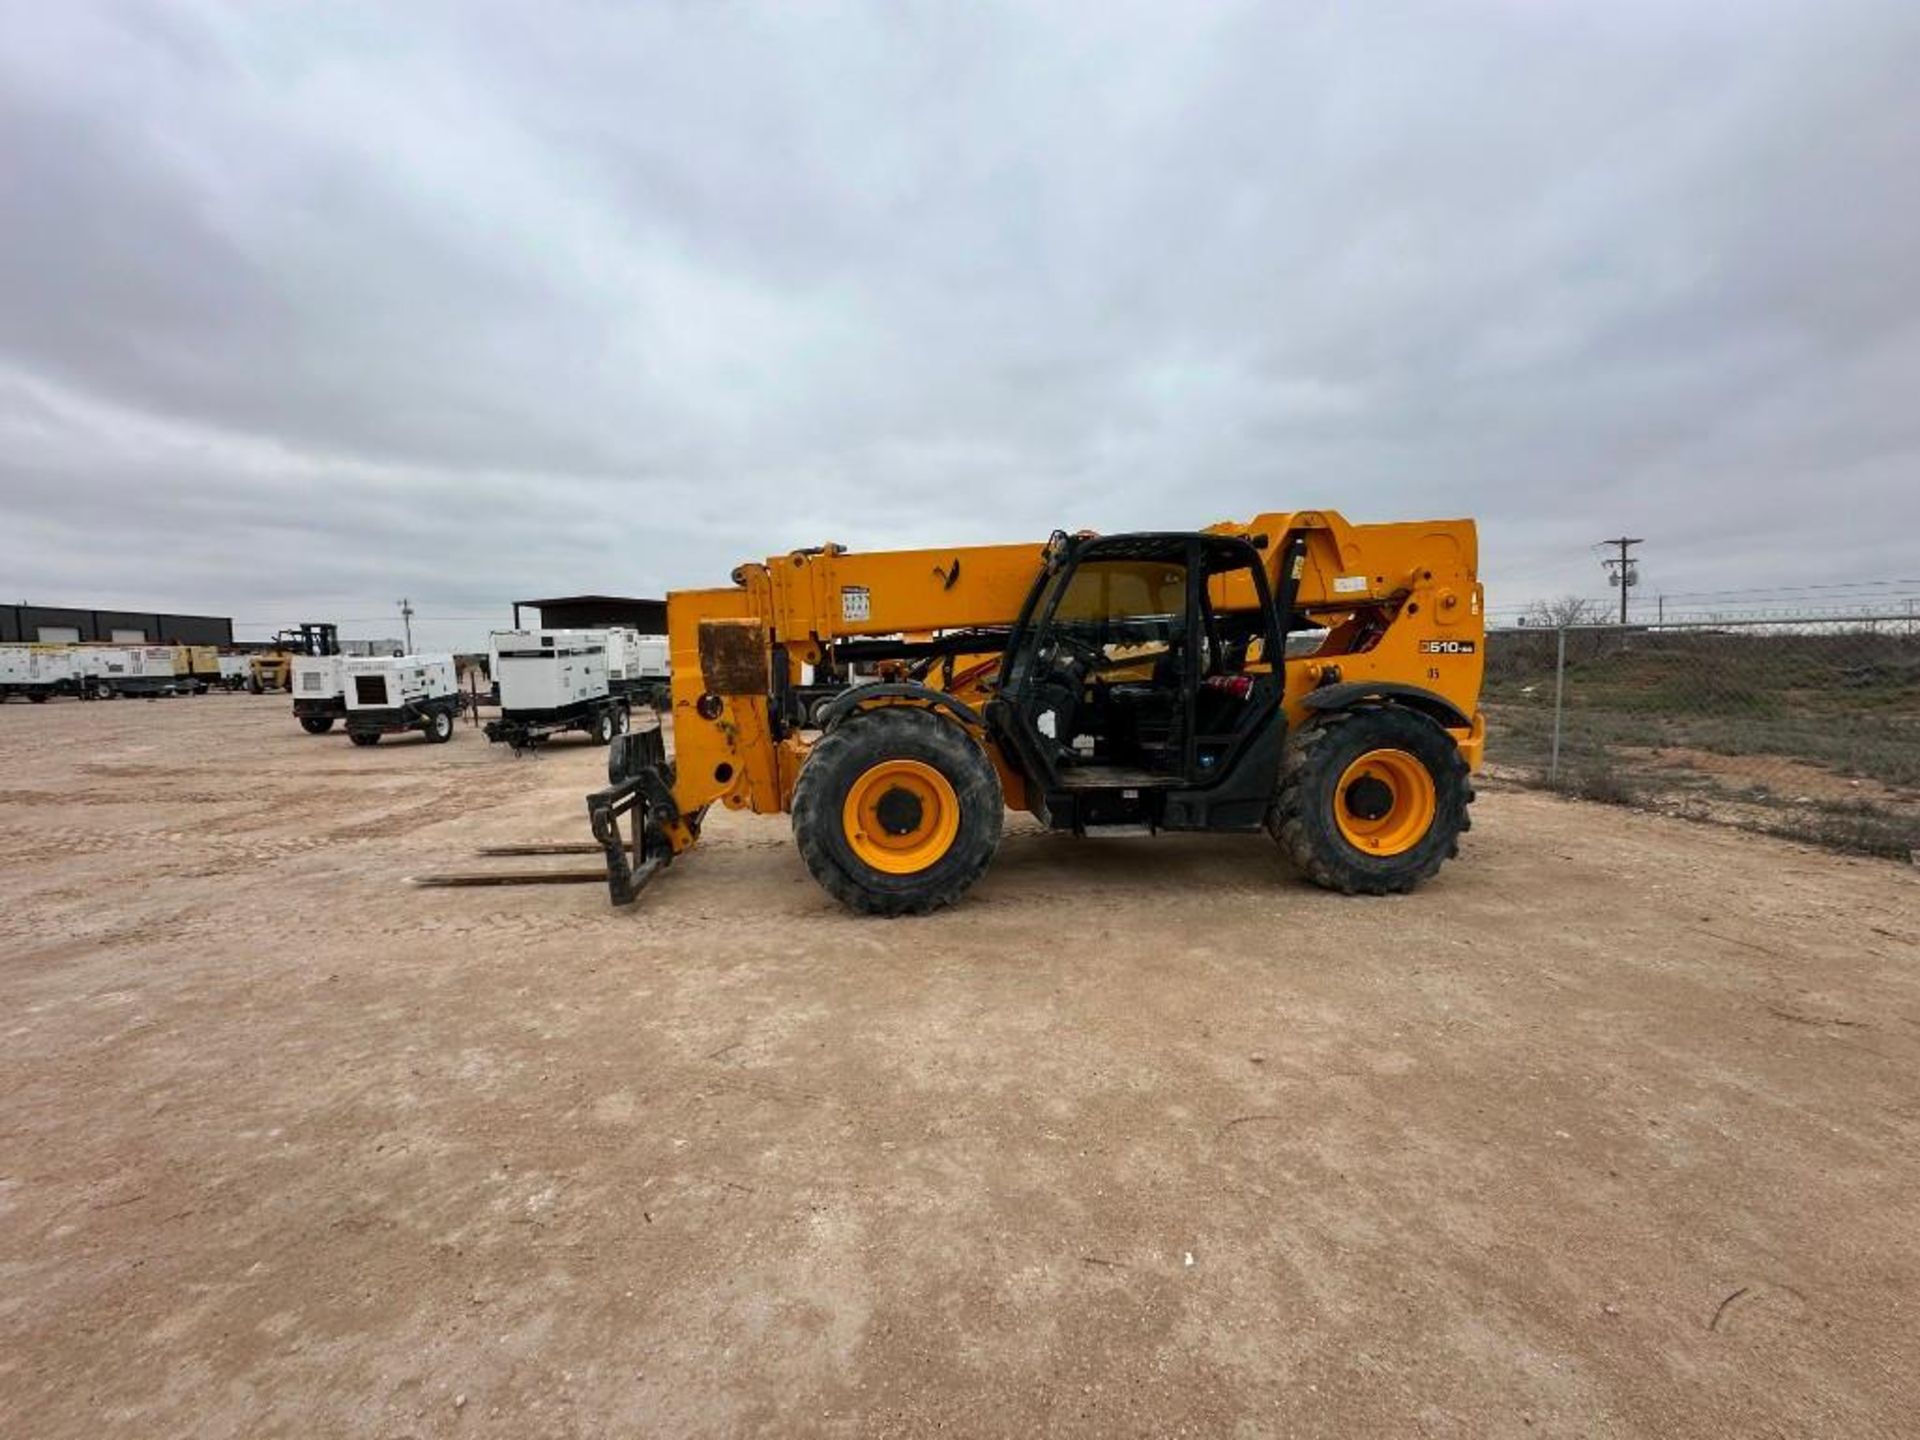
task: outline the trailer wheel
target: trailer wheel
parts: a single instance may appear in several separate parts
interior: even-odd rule
[[[453,719],[451,714],[445,710],[435,710],[428,719],[422,730],[428,743],[445,743],[450,740],[453,732]]]
[[[1405,708],[1387,706],[1330,714],[1301,729],[1290,738],[1269,829],[1294,867],[1315,884],[1349,894],[1405,893],[1432,876],[1458,851],[1458,836],[1471,827],[1467,809],[1474,797],[1468,766],[1452,737],[1434,720]]]
[[[631,711],[623,704],[614,711],[615,735],[627,734],[631,728]]]
[[[890,705],[853,718],[825,735],[813,748],[799,776],[793,799],[793,827],[803,860],[822,887],[856,912],[882,915],[925,914],[959,900],[986,869],[1000,838],[1004,804],[998,776],[982,748],[960,726],[917,708]]]
[[[381,738],[380,732],[348,731],[348,737],[355,746],[366,747],[377,745]]]
[[[610,744],[615,732],[615,724],[612,713],[608,710],[601,710],[595,714],[589,733],[594,744],[602,746]]]
[[[108,700],[114,698],[116,692],[112,684],[104,679],[95,679],[92,688],[93,697],[97,700]]]
[[[299,720],[300,725],[307,733],[315,735],[328,733],[333,727],[335,717],[329,716],[301,716]]]
[[[49,697],[46,693],[30,692],[28,697],[31,703],[36,704],[45,704]]]

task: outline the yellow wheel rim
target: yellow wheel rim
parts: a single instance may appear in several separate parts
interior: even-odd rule
[[[1383,857],[1401,854],[1417,845],[1430,829],[1437,811],[1436,786],[1426,766],[1414,756],[1399,749],[1379,749],[1360,755],[1341,775],[1333,797],[1334,816],[1342,837],[1362,852]]]
[[[938,769],[917,760],[891,759],[875,764],[855,779],[844,800],[842,817],[845,836],[855,856],[876,870],[895,875],[913,874],[931,867],[949,851],[957,835],[960,821],[959,799],[952,785]]]

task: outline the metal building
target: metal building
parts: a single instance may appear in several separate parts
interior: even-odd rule
[[[0,643],[85,643],[232,645],[234,624],[230,618],[36,605],[24,604],[0,605]]]

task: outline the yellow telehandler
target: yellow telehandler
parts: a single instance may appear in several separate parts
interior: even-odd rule
[[[856,553],[832,544],[738,567],[731,587],[670,594],[673,758],[658,727],[618,737],[609,753],[609,783],[586,802],[615,903],[623,904],[696,840],[709,805],[790,815],[801,856],[822,887],[858,912],[923,914],[960,898],[990,863],[1008,805],[1076,835],[1113,830],[1270,832],[1288,859],[1314,883],[1351,894],[1408,891],[1456,852],[1485,738],[1478,706],[1485,632],[1475,530],[1471,520],[1353,525],[1333,511],[1302,511],[1184,532],[1055,534],[1043,544]],[[803,669],[881,676],[802,706]]]

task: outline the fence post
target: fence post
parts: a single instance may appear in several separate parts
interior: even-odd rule
[[[1566,658],[1566,628],[1563,624],[1557,630],[1557,650],[1553,723],[1548,774],[1549,787],[1557,784],[1562,731],[1565,662]]]

